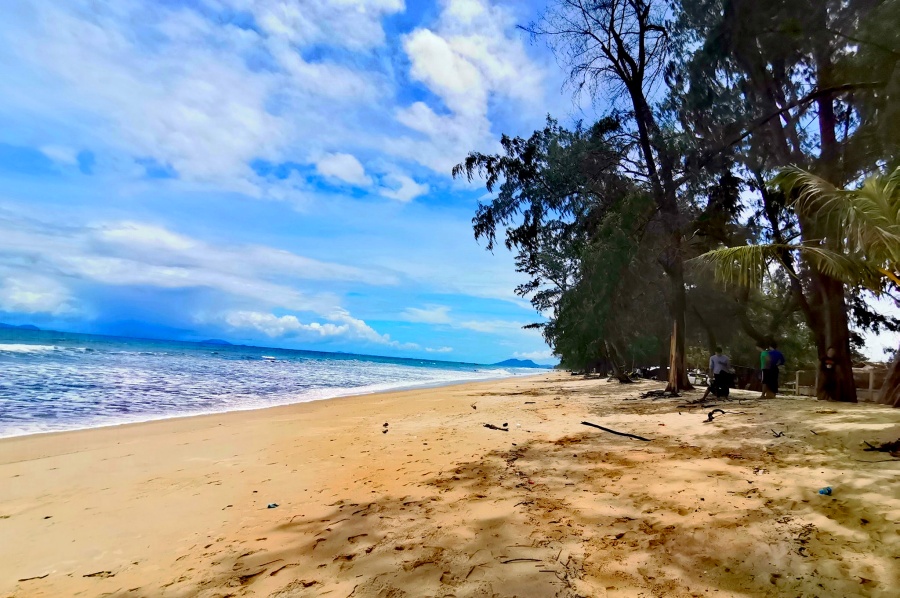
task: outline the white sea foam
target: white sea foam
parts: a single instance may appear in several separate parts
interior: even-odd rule
[[[14,344],[0,344],[0,352],[15,353],[40,353],[58,350],[61,348],[53,345]]]

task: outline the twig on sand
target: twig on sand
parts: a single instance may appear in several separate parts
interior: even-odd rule
[[[492,424],[487,423],[483,425],[485,426],[484,427],[489,429],[507,432],[510,431],[506,428],[499,427]]]
[[[528,558],[514,558],[503,561],[499,561],[503,564],[506,564],[518,562],[542,562],[542,559]]]
[[[771,430],[775,438],[778,438],[784,436],[784,432],[783,431],[779,432],[774,431],[776,430]]]
[[[602,430],[606,432],[621,436],[628,437],[643,441],[651,441],[651,439],[646,438],[628,433],[621,432],[614,430],[585,421],[581,421],[582,424]]]
[[[672,398],[681,396],[676,392],[668,392],[664,390],[657,389],[655,390],[650,390],[640,394],[639,398],[643,399],[652,397],[654,400],[664,398]]]
[[[708,423],[713,421],[714,417],[717,412],[723,414],[747,414],[744,412],[737,412],[725,411],[721,409],[714,409],[708,413],[708,417],[707,420],[704,420],[704,423]]]
[[[43,579],[49,576],[49,573],[48,573],[41,576],[37,576],[19,579],[16,581],[21,582]]]

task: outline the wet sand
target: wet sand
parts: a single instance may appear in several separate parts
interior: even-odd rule
[[[662,386],[651,381],[625,386],[554,373],[532,377],[345,398],[263,410],[0,440],[0,596],[172,596],[496,597],[655,596],[895,596],[900,583],[900,464],[885,453],[865,452],[863,441],[882,442],[900,438],[900,410],[874,405],[848,405],[789,398],[764,401],[737,392],[712,422],[705,422],[709,409],[686,405],[701,393],[655,400],[637,395]],[[651,439],[646,442],[583,426],[583,420]],[[824,485],[833,488],[830,497],[817,494]]]

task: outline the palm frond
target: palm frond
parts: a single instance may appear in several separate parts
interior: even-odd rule
[[[775,261],[783,250],[792,247],[787,245],[771,244],[767,245],[748,245],[736,247],[730,247],[709,251],[688,262],[701,267],[705,266],[713,268],[715,277],[719,282],[728,285],[746,286],[756,288],[761,286],[770,264]]]
[[[861,285],[880,293],[884,273],[879,266],[868,261],[862,256],[837,252],[823,247],[777,244],[766,244],[724,248],[710,251],[688,262],[696,265],[712,267],[717,280],[724,284],[760,288],[772,264],[781,261],[785,252],[799,252],[819,271],[831,277],[851,285]]]
[[[772,184],[777,186],[790,198],[790,204],[800,217],[814,221],[826,240],[824,246],[833,251],[863,255],[864,259],[885,269],[895,269],[900,260],[900,167],[887,175],[876,175],[867,178],[859,189],[846,190],[838,189],[822,178],[796,167],[792,166],[783,169],[772,179]]]

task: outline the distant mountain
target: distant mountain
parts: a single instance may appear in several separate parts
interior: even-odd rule
[[[22,325],[13,325],[2,323],[0,323],[0,328],[11,329],[29,330],[34,331],[38,331],[41,329],[36,326],[30,324]]]
[[[549,369],[551,366],[540,365],[530,360],[510,359],[491,365],[505,367],[530,368]]]
[[[221,345],[227,346],[231,346],[233,344],[225,340],[219,339],[208,339],[206,340],[200,341],[200,344]]]

